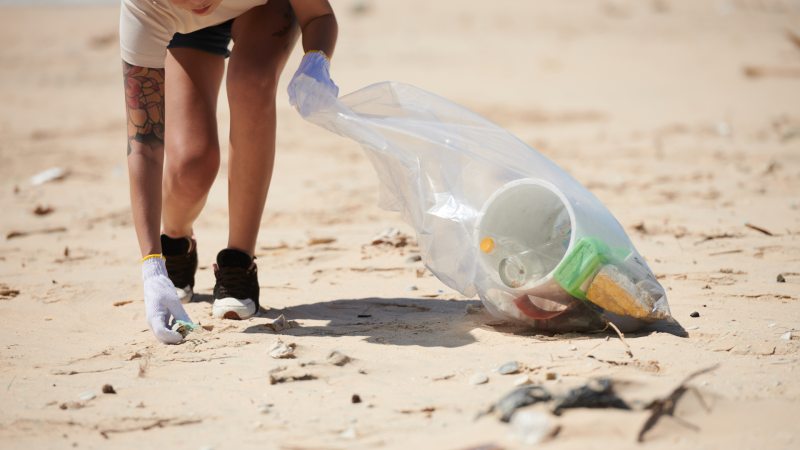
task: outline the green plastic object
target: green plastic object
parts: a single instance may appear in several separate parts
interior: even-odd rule
[[[598,238],[592,237],[584,237],[578,241],[574,248],[561,263],[554,273],[554,277],[561,287],[575,297],[587,301],[586,292],[580,289],[589,277],[594,273],[599,264],[607,264],[610,258],[617,258],[622,255],[612,255],[612,251],[604,241]]]
[[[176,320],[175,323],[186,327],[190,330],[200,329],[199,328],[201,327],[198,325],[192,324],[192,323],[180,320]]]

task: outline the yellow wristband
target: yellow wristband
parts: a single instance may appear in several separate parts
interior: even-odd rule
[[[318,53],[325,57],[329,62],[330,64],[330,57],[320,50],[312,50],[305,53],[305,55],[308,55],[310,53]]]
[[[152,255],[148,255],[142,259],[141,264],[142,264],[148,259],[158,257],[156,258],[161,258],[165,260],[165,258],[160,254],[150,254]]]

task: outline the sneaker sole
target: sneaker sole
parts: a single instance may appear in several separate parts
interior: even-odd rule
[[[250,299],[244,299],[242,300],[230,297],[215,299],[212,309],[212,316],[219,318],[223,318],[235,320],[241,320],[246,319],[254,315],[256,311],[256,304]]]
[[[175,289],[179,299],[182,304],[186,304],[191,302],[193,298],[193,290],[191,286],[187,286],[183,289],[175,287]]]

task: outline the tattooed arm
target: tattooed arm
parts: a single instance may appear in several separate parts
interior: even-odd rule
[[[161,253],[160,238],[161,206],[162,202],[161,191],[164,155],[164,96],[165,88],[164,69],[158,69],[133,66],[123,61],[124,88],[126,99],[127,133],[128,137],[127,149],[132,211],[139,244],[143,256]]]
[[[164,156],[164,69],[158,69],[133,66],[123,62],[124,85],[126,98],[128,140],[127,153],[130,181],[131,203],[134,221],[142,256],[161,254],[160,235],[162,196],[162,179]],[[158,340],[166,344],[177,344],[183,339],[180,334],[170,329],[171,323],[170,318],[192,322],[180,302],[174,286],[168,277],[164,258],[143,258],[142,267],[146,320]]]

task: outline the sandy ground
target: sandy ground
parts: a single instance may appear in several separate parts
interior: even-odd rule
[[[672,311],[681,327],[659,323],[627,336],[633,359],[615,334],[546,335],[501,324],[484,312],[466,315],[466,306],[480,304],[446,288],[418,262],[406,262],[415,247],[389,248],[369,245],[372,236],[391,226],[414,235],[397,215],[378,210],[375,172],[355,144],[302,121],[286,102],[286,75],[279,89],[277,163],[260,235],[258,257],[263,313],[241,323],[210,318],[213,257],[227,240],[226,164],[195,227],[200,254],[196,301],[186,307],[194,321],[214,326],[177,346],[159,345],[145,323],[138,253],[128,201],[123,98],[117,40],[118,7],[0,8],[0,286],[0,413],[2,448],[277,448],[286,449],[403,448],[524,448],[495,416],[475,417],[512,389],[518,375],[498,375],[498,366],[516,360],[530,378],[559,393],[593,378],[610,377],[633,411],[575,409],[553,418],[561,431],[541,448],[639,448],[635,438],[650,412],[641,407],[673,390],[690,373],[719,363],[720,367],[689,382],[711,410],[690,393],[678,404],[677,418],[664,417],[645,437],[646,448],[800,448],[800,330],[789,340],[779,338],[800,325],[800,42],[791,42],[787,29],[800,36],[800,2],[785,0],[435,1],[369,2],[334,1],[342,30],[331,74],[344,94],[385,79],[415,85],[474,109],[517,135],[587,185],[616,215],[667,290]],[[297,345],[296,359],[274,360],[266,353],[276,334],[262,325],[283,314],[301,325],[279,336]],[[31,187],[30,176],[56,165],[70,172],[64,179]],[[334,348],[353,359],[342,367],[325,364],[325,355]],[[219,110],[220,136],[228,135],[229,117],[224,93]],[[12,231],[63,230],[5,239]],[[467,381],[478,372],[489,376],[486,385],[472,385]],[[270,371],[275,377],[309,379],[270,384]],[[288,66],[292,73],[302,55],[297,48]],[[311,238],[335,238],[327,244],[309,245]],[[112,384],[117,395],[100,393],[103,384]],[[50,214],[34,215],[36,206],[53,208]],[[561,378],[546,382],[548,371]],[[80,401],[86,391],[97,398]]]

